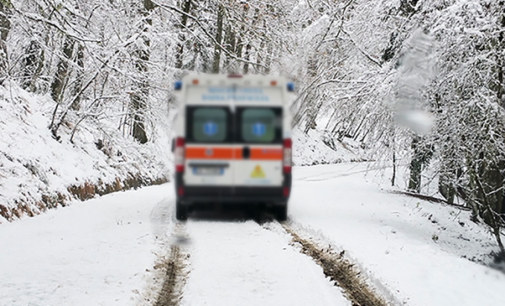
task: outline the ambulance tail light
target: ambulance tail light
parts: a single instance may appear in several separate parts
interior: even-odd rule
[[[283,140],[283,173],[287,174],[291,173],[292,163],[292,142],[290,138],[288,138]]]
[[[181,174],[184,170],[184,163],[185,147],[184,149],[185,143],[184,138],[180,137],[177,137],[175,141],[174,159],[176,172]]]

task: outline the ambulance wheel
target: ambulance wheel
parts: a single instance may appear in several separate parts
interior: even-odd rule
[[[176,202],[176,219],[182,221],[187,220],[188,216],[188,209],[186,205],[182,204],[182,202],[178,200]]]
[[[275,207],[275,211],[276,219],[281,222],[287,220],[287,212],[288,208],[287,203],[284,203]]]

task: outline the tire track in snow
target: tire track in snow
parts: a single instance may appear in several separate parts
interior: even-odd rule
[[[166,269],[165,278],[157,299],[153,306],[174,306],[179,305],[182,293],[182,289],[184,285],[186,277],[184,270],[185,265],[184,261],[189,258],[189,254],[186,254],[183,249],[183,245],[188,242],[188,240],[184,223],[176,223],[174,230],[174,238],[175,238],[170,247],[170,256],[164,264]]]
[[[376,294],[372,288],[360,277],[360,273],[351,262],[344,258],[345,250],[338,254],[327,248],[322,248],[308,239],[301,238],[287,223],[281,223],[281,225],[288,234],[292,236],[293,242],[301,246],[301,252],[306,255],[311,257],[323,270],[324,274],[333,281],[335,281],[335,285],[341,288],[353,306],[384,306],[389,305],[381,297]]]
[[[281,234],[281,232],[274,230],[270,226],[276,224],[288,235],[292,237],[293,247],[300,246],[300,252],[312,258],[323,270],[324,275],[334,281],[336,286],[340,288],[343,292],[345,297],[350,301],[353,306],[384,306],[389,305],[382,297],[378,296],[370,286],[360,277],[360,273],[356,268],[349,260],[344,258],[344,252],[337,253],[328,248],[323,248],[309,238],[301,238],[308,236],[299,234],[287,223],[278,223],[271,216],[262,215],[254,221],[263,229]],[[185,223],[177,223],[174,228],[174,241],[170,247],[170,257],[163,264],[166,271],[162,287],[154,306],[175,306],[180,304],[182,296],[182,289],[186,282],[187,272],[185,271],[185,262],[190,256],[184,250],[184,245],[189,241]]]
[[[262,214],[254,220],[266,230],[272,230],[267,223],[273,222],[281,226],[292,238],[292,242],[301,246],[300,252],[312,258],[323,270],[324,275],[334,281],[336,286],[342,289],[347,299],[351,302],[353,306],[380,306],[395,305],[399,303],[388,303],[379,295],[375,291],[371,286],[366,283],[357,267],[350,261],[344,257],[345,252],[344,250],[339,253],[333,251],[329,248],[322,247],[313,241],[310,236],[307,238],[302,238],[302,236],[306,237],[308,235],[300,235],[289,225],[290,221],[286,222],[278,222],[270,215]]]

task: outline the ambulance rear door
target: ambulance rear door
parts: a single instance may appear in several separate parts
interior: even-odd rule
[[[239,187],[281,187],[283,183],[283,167],[282,163],[283,155],[283,92],[280,86],[273,87],[237,88],[234,119],[236,155],[234,165],[234,186]]]
[[[186,126],[186,142],[184,182],[186,186],[203,186],[228,187],[232,188],[234,171],[233,168],[234,153],[233,146],[233,114],[228,106],[208,104],[210,105],[187,105],[185,110]]]

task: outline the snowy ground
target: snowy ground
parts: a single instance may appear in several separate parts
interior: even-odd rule
[[[379,183],[384,180],[374,172],[366,173],[366,165],[357,163],[294,168],[294,182],[288,224],[301,235],[314,238],[338,251],[345,250],[345,256],[357,264],[367,279],[387,300],[397,305],[504,305],[505,301],[502,290],[505,285],[505,274],[464,258],[485,261],[489,258],[483,255],[496,250],[493,238],[485,229],[469,221],[467,212],[391,193]],[[111,195],[51,211],[36,217],[0,225],[0,305],[152,305],[161,284],[159,269],[155,269],[161,258],[168,256],[174,230],[173,205],[173,185],[164,185]],[[277,222],[268,222],[261,225],[253,221],[201,214],[196,214],[180,227],[190,242],[182,249],[187,256],[181,305],[348,305],[339,288],[323,275],[322,269],[290,242],[290,237]]]
[[[359,143],[348,138],[344,138],[342,142],[335,140],[334,137],[330,137],[320,130],[309,130],[307,134],[304,134],[302,130],[298,127],[293,128],[293,163],[298,166],[302,166],[324,164],[332,164],[346,162],[352,162],[366,160],[366,152],[361,148]]]
[[[390,194],[386,183],[381,186],[380,182],[384,182],[380,172],[364,173],[365,168],[364,164],[317,166],[296,169],[292,197],[290,214],[295,225],[321,237],[330,243],[337,249],[345,249],[349,257],[366,271],[371,281],[385,288],[384,292],[393,296],[396,301],[410,305],[504,305],[505,301],[502,289],[505,284],[504,274],[462,258],[463,257],[486,261],[488,257],[483,255],[498,250],[490,233],[485,229],[469,221],[469,213],[460,211],[454,208],[431,203],[408,197]]]
[[[170,226],[170,221],[164,219],[162,207],[166,202],[168,186],[164,185],[136,191],[112,194],[101,198],[50,211],[34,218],[27,218],[13,223],[0,225],[0,240],[2,246],[0,250],[0,305],[130,305],[138,290],[142,290],[143,276],[149,273],[145,269],[152,269],[158,242],[154,237],[164,233]],[[163,232],[159,232],[159,223],[163,224]]]
[[[193,240],[187,251],[191,256],[189,266],[190,271],[188,281],[184,291],[181,305],[347,305],[351,305],[342,295],[339,289],[334,286],[323,276],[322,269],[313,263],[311,259],[299,253],[297,249],[290,246],[290,237],[284,232],[279,224],[266,228],[253,221],[237,222],[229,221],[221,222],[201,220],[187,222],[187,231]]]

